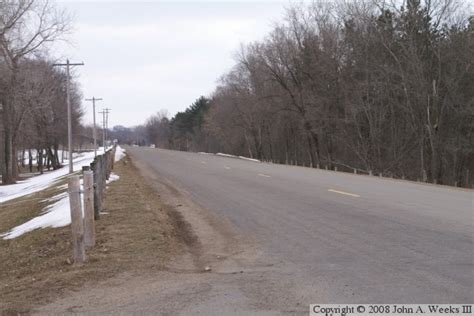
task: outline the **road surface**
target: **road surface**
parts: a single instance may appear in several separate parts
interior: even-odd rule
[[[160,271],[145,271],[138,275],[121,275],[102,283],[92,285],[42,308],[36,312],[47,314],[80,313],[95,314],[226,315],[265,315],[308,314],[309,304],[382,303],[392,304],[411,303],[474,303],[473,282],[474,275],[473,254],[473,191],[454,188],[290,166],[276,165],[218,156],[130,146],[128,152],[147,180],[155,187],[163,202],[171,206],[189,225],[181,225],[179,229],[187,238],[187,248]]]
[[[146,148],[128,148],[129,152],[135,160],[146,166],[149,171],[167,178],[179,188],[186,190],[198,204],[229,220],[240,234],[251,236],[258,242],[266,256],[285,265],[285,279],[292,279],[292,285],[303,297],[311,299],[306,293],[319,293],[320,297],[313,297],[313,302],[340,303],[461,303],[474,301],[473,288],[474,271],[473,258],[473,191],[452,188],[298,167],[261,163],[219,156]]]

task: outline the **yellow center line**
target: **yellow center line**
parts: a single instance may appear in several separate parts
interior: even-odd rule
[[[332,189],[328,189],[329,192],[332,192],[341,194],[350,196],[355,197],[360,197],[360,195],[355,194],[342,191],[340,191]]]
[[[265,177],[266,177],[270,178],[271,176],[259,173],[258,176]]]

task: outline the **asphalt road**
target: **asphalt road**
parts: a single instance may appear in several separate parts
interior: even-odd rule
[[[299,297],[302,304],[317,303],[474,303],[473,281],[474,277],[473,250],[473,191],[430,185],[298,167],[268,164],[218,156],[147,148],[126,148],[134,159],[147,167],[148,171],[168,179],[179,189],[187,191],[195,202],[229,221],[240,234],[251,237],[258,242],[266,257],[281,265],[279,280],[291,282],[292,297]]]

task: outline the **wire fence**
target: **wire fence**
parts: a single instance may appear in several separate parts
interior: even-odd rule
[[[94,215],[95,219],[99,219],[100,213],[102,209],[102,204],[105,196],[106,182],[109,178],[114,166],[116,146],[113,146],[111,149],[107,150],[104,154],[96,156],[94,160],[90,165],[90,168],[93,172],[94,194]]]
[[[106,185],[112,171],[114,165],[116,146],[111,147],[113,148],[107,150],[104,154],[96,156],[93,162],[88,166],[83,166],[83,191],[80,190],[80,175],[74,175],[69,178],[68,189],[70,205],[73,252],[74,262],[82,263],[86,261],[86,249],[95,246],[95,220],[99,219],[101,213],[106,190]],[[81,192],[83,202],[81,204]]]

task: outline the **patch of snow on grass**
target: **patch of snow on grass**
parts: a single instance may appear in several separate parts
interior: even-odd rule
[[[107,184],[120,179],[120,176],[115,174],[112,172],[109,177],[109,178],[106,182]]]
[[[60,161],[64,161],[68,160],[68,151],[66,150],[60,150],[62,149],[58,150],[58,156],[60,160]],[[38,154],[36,149],[31,149],[32,157],[32,162],[33,166],[37,167],[37,160]],[[23,161],[26,166],[28,166],[29,162],[29,157],[28,150],[25,150],[25,153]],[[22,151],[18,151],[18,160],[21,161],[23,154],[22,156]],[[73,152],[73,159],[79,156],[82,153]],[[43,153],[43,158],[46,159],[46,155],[47,155],[44,151]]]
[[[115,153],[114,161],[116,162],[120,160],[124,157],[125,157],[125,153],[126,151],[118,145],[117,145]]]
[[[68,174],[68,168],[66,163],[62,168],[50,172],[46,172],[45,174],[32,177],[24,181],[18,181],[16,184],[0,186],[0,203],[31,194],[48,188],[60,179]],[[94,158],[94,152],[86,152],[81,154],[76,158],[73,161],[74,170],[80,170],[85,165],[90,165]]]
[[[33,230],[50,227],[54,228],[68,226],[71,222],[69,196],[67,191],[41,201],[43,202],[54,202],[43,209],[40,215],[20,225],[15,227],[8,232],[0,235],[4,239],[13,239]],[[16,184],[7,186],[0,187],[0,203],[9,200],[39,191],[48,187],[55,183],[58,179],[68,174],[68,168],[64,167],[57,170],[40,176],[34,177]],[[74,169],[79,170],[82,165],[88,165],[94,160],[94,152],[86,153],[80,157],[74,160]],[[119,179],[118,175],[111,173],[108,183]],[[58,186],[59,189],[67,188],[67,184]],[[81,179],[81,192],[83,189],[83,179]]]
[[[53,202],[61,199],[67,196],[69,194],[66,192],[62,192],[64,193],[61,193],[52,197],[41,200],[40,202]],[[61,185],[60,187],[62,187]],[[58,186],[57,188],[59,188]]]
[[[67,192],[64,192],[49,199],[53,200],[54,199],[58,201],[44,208],[41,215],[30,220],[20,225],[13,228],[12,230],[5,234],[0,235],[4,239],[13,239],[33,230],[42,228],[51,227],[55,228],[69,225],[71,222],[69,199]]]

